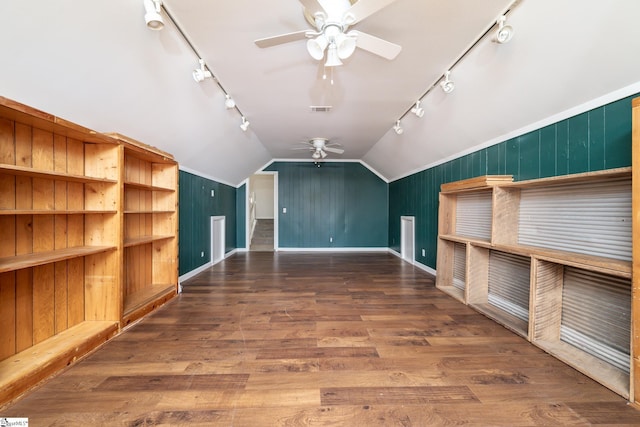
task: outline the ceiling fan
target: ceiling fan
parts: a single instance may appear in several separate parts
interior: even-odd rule
[[[301,143],[305,145],[304,147],[297,147],[292,149],[304,150],[308,150],[313,152],[311,157],[316,160],[323,159],[327,157],[327,152],[335,153],[340,154],[344,153],[344,150],[340,148],[341,144],[334,142],[329,142],[329,140],[325,138],[313,138],[308,141],[302,141]]]
[[[256,45],[261,48],[269,47],[298,40],[307,39],[307,50],[312,57],[317,60],[322,60],[327,52],[325,66],[330,67],[342,65],[342,60],[351,56],[357,47],[392,61],[401,52],[401,46],[368,34],[354,30],[347,32],[350,26],[354,25],[397,0],[299,0],[303,6],[307,21],[314,26],[316,30],[303,30],[271,37],[255,40]]]

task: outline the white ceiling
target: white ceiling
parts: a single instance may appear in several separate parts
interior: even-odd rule
[[[321,78],[325,67],[307,54],[304,39],[260,50],[253,40],[311,28],[304,17],[302,4],[296,0],[164,0],[167,10],[252,125],[246,133],[240,129],[240,112],[224,108],[224,94],[212,78],[198,84],[190,77],[198,58],[165,14],[165,29],[151,32],[144,26],[142,0],[83,1],[79,0],[5,0],[0,3],[0,94],[101,132],[118,132],[173,153],[183,168],[234,186],[274,159],[310,158],[310,153],[290,149],[304,139],[323,136],[343,144],[343,155],[330,154],[329,159],[362,161],[389,181],[479,147],[495,143],[540,125],[640,91],[640,0],[522,0],[512,7],[512,0],[398,0],[352,27],[403,46],[396,60],[390,61],[359,49],[340,67],[333,68],[333,84]],[[509,9],[508,22],[517,32],[509,44],[499,45],[490,41],[496,18]],[[427,91],[422,103],[427,113],[420,119],[409,113],[403,119],[404,135],[395,135],[392,125]],[[436,86],[443,73],[455,63],[451,75],[457,90],[447,96]],[[332,105],[330,113],[310,112],[310,105]],[[490,28],[490,32],[458,60]]]

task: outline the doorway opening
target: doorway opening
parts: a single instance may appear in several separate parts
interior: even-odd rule
[[[402,259],[411,263],[414,263],[415,253],[415,230],[414,221],[415,217],[411,216],[401,216],[401,255]]]
[[[225,216],[211,216],[211,261],[212,265],[217,263],[223,260],[225,256]]]
[[[276,251],[278,247],[278,177],[277,172],[260,172],[251,176],[248,181],[247,190],[247,246],[250,251]]]

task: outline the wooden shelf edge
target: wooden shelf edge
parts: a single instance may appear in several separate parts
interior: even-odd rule
[[[0,164],[0,173],[12,175],[28,176],[30,177],[50,179],[73,182],[90,183],[103,183],[114,184],[118,182],[115,179],[101,178],[82,175],[76,175],[59,172],[40,170],[28,167],[4,164]]]
[[[0,258],[0,273],[22,269],[51,263],[86,256],[117,249],[115,246],[82,246],[49,251]]]
[[[124,185],[128,187],[135,188],[143,190],[155,191],[160,192],[164,192],[171,193],[177,191],[173,188],[159,187],[157,186],[139,183],[133,182],[124,182]]]
[[[629,398],[630,376],[624,372],[589,354],[569,344],[560,341],[534,340],[533,343],[540,348],[585,375],[591,378],[618,394],[628,399]]]
[[[456,235],[439,235],[440,239],[458,243],[467,244],[469,243],[475,246],[507,253],[530,257],[559,264],[612,275],[625,278],[631,278],[632,272],[632,262],[565,251],[525,245],[509,245],[493,243],[481,239]]]
[[[168,214],[175,213],[175,210],[142,210],[138,211],[128,210],[123,212],[126,214]]]
[[[439,235],[439,238],[457,243],[461,243],[465,244],[470,243],[477,246],[490,247],[492,246],[488,240],[484,240],[479,238],[470,237],[458,235],[452,235],[449,234],[445,235]]]
[[[154,236],[145,236],[133,238],[125,239],[124,244],[124,248],[136,246],[163,240],[168,240],[176,237],[172,235],[156,235]]]
[[[482,190],[489,189],[495,186],[498,186],[510,183],[514,180],[512,175],[485,175],[472,178],[441,184],[441,193],[453,193],[461,191]]]
[[[0,209],[0,215],[71,215],[94,214],[115,214],[118,212],[115,210],[18,210]]]
[[[0,112],[3,116],[21,123],[33,126],[40,129],[53,132],[85,142],[96,143],[103,143],[117,145],[118,141],[107,135],[102,134],[53,115],[4,97],[0,96]]]
[[[463,303],[465,303],[464,298],[464,291],[460,289],[453,286],[436,286],[436,288],[442,291],[457,300]]]
[[[617,168],[588,172],[542,178],[538,178],[529,180],[517,181],[503,186],[525,188],[543,186],[547,187],[553,185],[571,184],[583,182],[588,182],[610,178],[622,178],[631,177],[632,167],[620,167],[622,168]]]
[[[118,330],[118,322],[112,321],[84,321],[50,338],[0,362],[0,402],[1,406],[16,398],[54,373],[75,362],[117,334]]]
[[[142,291],[126,296],[125,295],[122,324],[123,327],[140,318],[162,305],[177,295],[177,284],[153,284]]]
[[[120,141],[124,143],[124,147],[128,155],[145,160],[164,163],[172,164],[176,163],[174,157],[169,153],[126,136],[116,132],[112,132],[103,134],[109,137]]]
[[[528,339],[528,322],[523,320],[487,303],[485,304],[479,304],[469,304],[470,307],[499,324],[519,335]]]

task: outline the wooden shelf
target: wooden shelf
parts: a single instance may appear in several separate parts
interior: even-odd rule
[[[128,238],[124,240],[124,248],[135,246],[151,243],[157,241],[172,239],[176,236],[170,235],[156,235],[154,236],[143,236],[132,238]]]
[[[157,308],[177,295],[177,285],[173,284],[149,284],[142,290],[125,296],[122,325],[123,327]]]
[[[108,340],[118,332],[118,323],[113,321],[84,321],[61,332],[46,340],[8,358],[0,361],[0,402],[7,402],[17,397],[31,387],[57,371],[67,366]]]
[[[0,209],[0,215],[72,215],[95,214],[115,214],[118,212],[114,210],[24,210],[20,210]]]
[[[126,214],[166,214],[175,213],[175,211],[171,210],[130,210],[123,212]]]
[[[450,241],[464,244],[469,243],[473,244],[477,246],[486,247],[492,247],[491,242],[488,240],[481,239],[473,237],[468,237],[457,235],[448,234],[444,235],[440,235],[439,238]]]
[[[65,181],[71,182],[90,183],[117,183],[117,180],[80,175],[71,174],[59,172],[41,170],[29,167],[10,165],[4,164],[0,164],[0,174],[4,173],[5,174],[31,177]]]
[[[535,340],[534,344],[560,360],[572,366],[577,370],[589,377],[595,378],[601,383],[613,391],[629,399],[629,384],[630,378],[628,374],[593,356],[569,344],[559,341]]]
[[[167,192],[173,192],[176,190],[174,189],[168,188],[150,185],[140,183],[130,182],[124,182],[125,186],[127,187],[150,191]]]
[[[502,310],[488,303],[486,304],[468,304],[477,311],[486,316],[510,330],[526,338],[528,334],[528,322],[525,321]]]
[[[575,333],[589,336],[590,332],[604,334],[610,330],[611,342],[585,341],[584,345],[609,346],[613,349],[627,348],[625,322],[620,311],[629,312],[619,306],[626,303],[626,285],[633,277],[633,261],[609,258],[609,253],[616,252],[624,259],[631,250],[623,232],[634,218],[626,209],[628,196],[636,205],[635,190],[630,189],[631,167],[515,182],[504,176],[476,178],[442,185],[439,197],[438,250],[436,284],[437,288],[525,338],[551,354],[625,397],[633,396],[640,383],[620,368],[627,353],[605,354],[600,359],[588,353],[598,351],[585,346],[587,351],[559,339],[564,321],[576,326]],[[486,195],[491,195],[491,231],[490,238],[466,236],[456,232],[459,223],[475,225],[476,217],[485,220],[486,205],[479,204],[475,212],[469,200],[481,199],[486,202]],[[575,220],[575,228],[567,227],[566,242],[553,233],[563,222],[554,217],[556,210],[565,217],[582,216]],[[632,338],[629,356],[631,363],[636,360],[639,347]],[[464,265],[454,249],[458,244],[465,245]],[[595,243],[591,248],[581,244],[586,232]],[[454,280],[464,280],[464,291],[453,285]],[[637,331],[639,322],[632,313],[631,318]],[[521,268],[525,263],[529,265],[528,272]],[[606,319],[622,319],[617,324]],[[592,199],[597,208],[589,209]],[[547,247],[531,246],[539,242]]]
[[[96,254],[116,249],[116,246],[81,246],[49,251],[40,252],[34,253],[0,258],[0,273],[22,269],[56,262]]]

